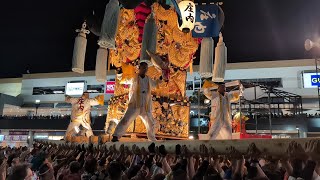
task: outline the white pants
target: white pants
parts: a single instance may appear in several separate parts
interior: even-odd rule
[[[219,121],[217,122],[215,122],[210,128],[208,132],[209,138],[211,140],[233,139],[232,138],[232,128],[228,126],[227,127],[224,123],[222,124],[221,125]]]
[[[84,135],[88,137],[93,136],[93,132],[92,131],[91,126],[86,126],[84,127],[83,125],[83,130],[80,131],[82,132],[77,132],[76,128],[77,129],[80,129],[80,125],[82,125],[82,123],[78,122],[70,122],[69,126],[68,127],[66,132],[66,136],[75,136],[79,134],[80,135]]]
[[[115,136],[119,138],[121,138],[122,135],[124,135],[129,125],[139,116],[143,122],[146,128],[147,132],[147,136],[150,141],[156,141],[155,135],[154,131],[155,123],[153,119],[152,114],[151,112],[147,112],[143,109],[138,108],[134,108],[129,106],[125,114],[121,120],[118,124],[114,132],[113,136]]]

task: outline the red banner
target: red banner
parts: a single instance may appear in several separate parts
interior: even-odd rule
[[[115,81],[107,81],[106,84],[106,92],[105,90],[106,94],[114,94],[115,85]]]

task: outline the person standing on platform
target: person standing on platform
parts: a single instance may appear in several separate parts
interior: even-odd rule
[[[233,91],[228,93],[227,94],[225,85],[223,82],[217,83],[218,87],[217,91],[211,91],[212,83],[206,80],[203,86],[204,91],[204,95],[209,99],[211,100],[211,108],[209,128],[208,135],[210,140],[221,139],[232,139],[232,118],[230,105],[232,101],[234,101],[238,100],[240,92],[238,91]]]
[[[89,98],[89,94],[88,92],[84,92],[82,96],[80,98],[76,98],[68,96],[66,96],[65,101],[72,104],[71,121],[67,129],[66,135],[66,139],[68,137],[74,136],[78,134],[87,136],[88,137],[92,136],[93,134],[91,127],[91,123],[90,116],[91,106],[102,105],[104,104],[104,96],[100,95],[94,98]],[[83,129],[81,132],[80,131],[80,125],[81,127],[82,125]]]
[[[146,75],[148,68],[148,64],[145,62],[141,62],[139,66],[139,71],[137,76],[131,79],[130,83],[129,97],[129,101],[127,110],[120,122],[118,124],[114,132],[112,142],[118,141],[125,133],[129,125],[139,116],[143,122],[146,128],[147,132],[147,136],[150,141],[156,141],[154,130],[155,122],[152,116],[152,102],[151,89],[157,86],[161,82],[162,78],[161,76],[159,80],[154,81]]]

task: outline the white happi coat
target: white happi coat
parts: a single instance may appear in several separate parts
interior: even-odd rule
[[[239,94],[239,92],[235,91],[227,93],[223,95],[222,95],[218,92],[213,91],[211,92],[209,88],[205,88],[204,90],[204,94],[207,98],[211,100],[211,109],[210,120],[211,126],[208,132],[209,137],[211,140],[216,139],[231,139],[232,137],[232,118],[231,113],[230,102],[237,98]]]
[[[91,122],[90,118],[91,106],[95,106],[100,104],[97,98],[91,98],[93,99],[87,98],[81,98],[83,97],[77,98],[67,96],[65,101],[72,104],[71,121],[68,127],[66,134],[66,136],[72,136],[79,133],[75,132],[75,128],[79,128],[80,124],[81,125],[85,128],[85,135],[88,137],[92,136],[93,134],[91,127]]]
[[[117,126],[113,135],[119,138],[124,134],[130,124],[135,120],[138,115],[141,119],[146,127],[148,139],[153,141],[156,140],[155,137],[154,130],[155,122],[152,116],[152,102],[151,89],[158,85],[158,81],[153,80],[147,76],[143,78],[137,76],[128,83],[130,84],[128,109],[125,114]]]
[[[159,81],[158,80],[154,80],[150,78],[147,76],[144,77],[146,78],[142,78],[139,76],[134,77],[136,78],[130,79],[132,80],[127,83],[130,84],[129,97],[129,101],[128,108],[137,108],[144,107],[146,111],[150,111],[151,113],[152,107],[152,102],[151,89],[156,88],[159,83]],[[142,93],[142,91],[146,91],[146,93]]]

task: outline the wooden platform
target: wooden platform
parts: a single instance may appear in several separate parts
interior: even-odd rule
[[[90,143],[88,142],[95,144],[102,144],[107,142],[111,142],[112,136],[110,135],[102,135],[98,136],[92,136],[89,138],[82,136],[68,137],[66,140],[66,142],[77,143]],[[131,133],[123,136],[120,140],[120,142],[146,142],[148,141],[147,136],[146,134],[135,133]],[[159,140],[185,140],[188,138],[184,138],[168,136],[156,135],[156,138]]]
[[[245,133],[247,134],[241,133],[232,133],[232,139],[272,139],[272,136],[270,135],[254,134],[249,134]],[[207,134],[199,134],[199,140],[209,140],[209,138]]]
[[[139,138],[135,135],[137,134],[128,134],[124,136],[119,140],[122,142],[147,142],[148,140],[144,138]],[[99,139],[98,141],[91,142],[95,144],[96,143],[100,143],[100,144],[102,143],[111,142],[112,136],[110,135],[101,135],[100,134]],[[97,137],[96,135],[95,137]]]

